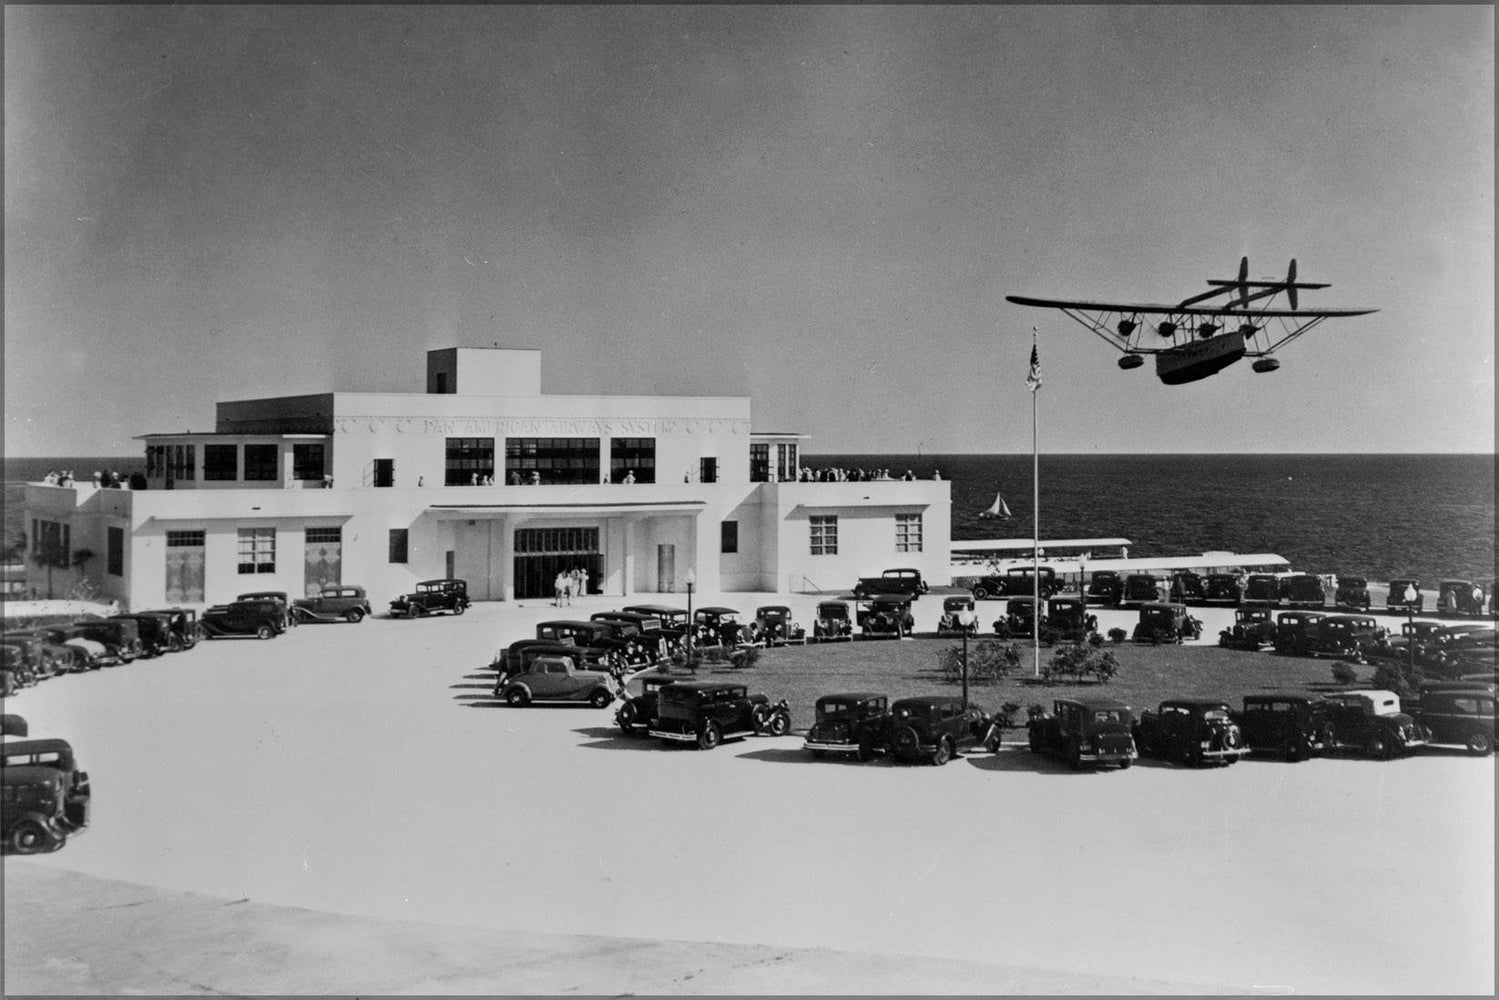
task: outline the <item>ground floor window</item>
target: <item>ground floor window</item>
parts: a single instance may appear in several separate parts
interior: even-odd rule
[[[110,527],[107,530],[106,557],[106,572],[110,575],[123,576],[124,532],[122,528]]]
[[[628,476],[635,483],[655,483],[655,458],[656,442],[654,438],[613,438],[610,447],[610,481],[614,483],[626,482]]]
[[[598,484],[600,480],[600,438],[506,438],[505,480],[513,484]]]
[[[514,536],[515,549],[513,582],[516,599],[524,599],[554,596],[557,575],[581,570],[584,575],[588,594],[600,592],[603,558],[599,550],[599,529],[595,527],[556,527],[558,528],[516,529]]]
[[[255,574],[274,573],[276,568],[275,557],[275,528],[240,528],[238,532],[238,573],[243,574]]]
[[[389,534],[388,562],[392,564],[404,564],[408,562],[408,529],[390,529]]]
[[[814,515],[809,517],[810,531],[810,555],[838,555],[838,519],[836,515]]]
[[[721,553],[729,554],[738,553],[738,521],[723,521],[721,525]]]
[[[309,595],[317,593],[324,587],[335,586],[341,583],[341,527],[308,527],[305,532],[304,555],[304,589]]]
[[[918,513],[911,514],[899,514],[895,515],[896,552],[923,552],[922,514]]]
[[[495,438],[471,438],[446,438],[445,485],[476,485],[492,478],[495,471]]]

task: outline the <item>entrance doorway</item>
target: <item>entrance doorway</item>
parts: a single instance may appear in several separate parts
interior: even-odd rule
[[[675,565],[674,552],[675,546],[671,544],[658,544],[658,567],[657,592],[662,593],[671,593],[675,591],[674,580],[674,571]]]
[[[536,529],[516,529],[514,537],[515,550],[513,582],[516,599],[550,598],[554,595],[556,575],[581,568],[586,574],[588,593],[600,593],[604,563],[599,547],[599,528],[540,528]]]

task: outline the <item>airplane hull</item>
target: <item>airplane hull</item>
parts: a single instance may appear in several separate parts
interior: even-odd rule
[[[1236,332],[1225,332],[1207,339],[1199,339],[1156,353],[1157,376],[1165,385],[1179,385],[1199,380],[1215,374],[1245,356],[1246,350],[1244,334]]]

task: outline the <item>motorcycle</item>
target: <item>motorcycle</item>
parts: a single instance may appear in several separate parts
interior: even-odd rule
[[[790,730],[790,713],[788,703],[784,698],[773,704],[765,703],[756,705],[753,710],[756,734],[780,736],[785,735]]]

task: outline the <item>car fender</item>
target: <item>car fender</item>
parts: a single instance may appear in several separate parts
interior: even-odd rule
[[[528,699],[533,699],[533,695],[531,690],[525,682],[517,680],[505,682],[499,694],[501,698],[507,697],[512,691],[517,690],[523,691]]]

